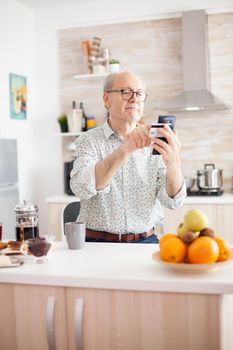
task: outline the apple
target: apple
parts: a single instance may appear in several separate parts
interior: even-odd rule
[[[200,231],[208,226],[208,220],[207,216],[200,210],[198,209],[194,209],[187,212],[184,217],[184,224],[187,228],[190,231],[195,232]]]

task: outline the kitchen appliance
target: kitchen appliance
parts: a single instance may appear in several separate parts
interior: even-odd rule
[[[16,240],[19,241],[27,240],[39,236],[38,215],[38,207],[35,205],[24,200],[23,203],[16,205],[15,209],[14,209],[16,216],[16,224],[15,228],[16,234]]]
[[[215,191],[205,190],[206,191],[200,190],[187,190],[187,196],[219,196],[223,195],[224,191],[220,189],[219,189]]]
[[[204,166],[204,170],[198,170],[197,173],[197,187],[202,191],[213,191],[211,192],[217,191],[221,189],[223,183],[222,174],[222,170],[220,169],[215,168],[214,164],[205,164]]]
[[[74,160],[73,160],[69,162],[65,162],[64,165],[64,192],[69,195],[74,195],[74,194],[71,189],[70,186],[70,173],[73,168],[73,164]]]
[[[183,91],[174,97],[162,103],[158,108],[172,112],[183,111],[210,110],[224,110],[230,107],[221,101],[209,91],[209,67],[208,46],[207,37],[208,39],[207,26],[207,22],[206,15],[204,10],[196,10],[192,11],[187,11],[182,13],[182,55],[183,77]]]
[[[15,227],[14,208],[16,204],[19,200],[18,177],[17,152],[17,139],[5,139],[1,138],[0,141],[0,221],[2,224],[2,233],[3,239],[9,238],[10,239],[15,239]]]

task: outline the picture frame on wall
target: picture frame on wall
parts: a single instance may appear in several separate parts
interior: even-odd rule
[[[9,76],[10,99],[10,115],[11,119],[24,120],[28,119],[27,118],[27,78],[18,74],[10,73]]]

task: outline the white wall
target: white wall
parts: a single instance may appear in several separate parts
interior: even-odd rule
[[[35,182],[35,153],[34,128],[36,95],[35,90],[34,57],[34,46],[35,42],[34,27],[34,15],[33,11],[20,4],[15,0],[10,0],[6,1],[1,1],[0,8],[0,137],[7,138],[16,138],[18,141],[18,154],[19,176],[20,199],[26,199],[35,202],[37,196]],[[27,77],[28,97],[27,114],[27,120],[18,120],[10,119],[9,100],[9,73],[15,73]]]

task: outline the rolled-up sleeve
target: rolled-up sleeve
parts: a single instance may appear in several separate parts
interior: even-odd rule
[[[92,197],[101,191],[108,192],[109,190],[109,185],[103,189],[99,191],[96,190],[95,169],[96,164],[99,160],[95,148],[91,144],[89,140],[84,136],[86,135],[81,135],[76,141],[76,160],[74,161],[73,168],[70,175],[71,179],[70,182],[70,186],[74,194],[81,199],[88,199]]]

